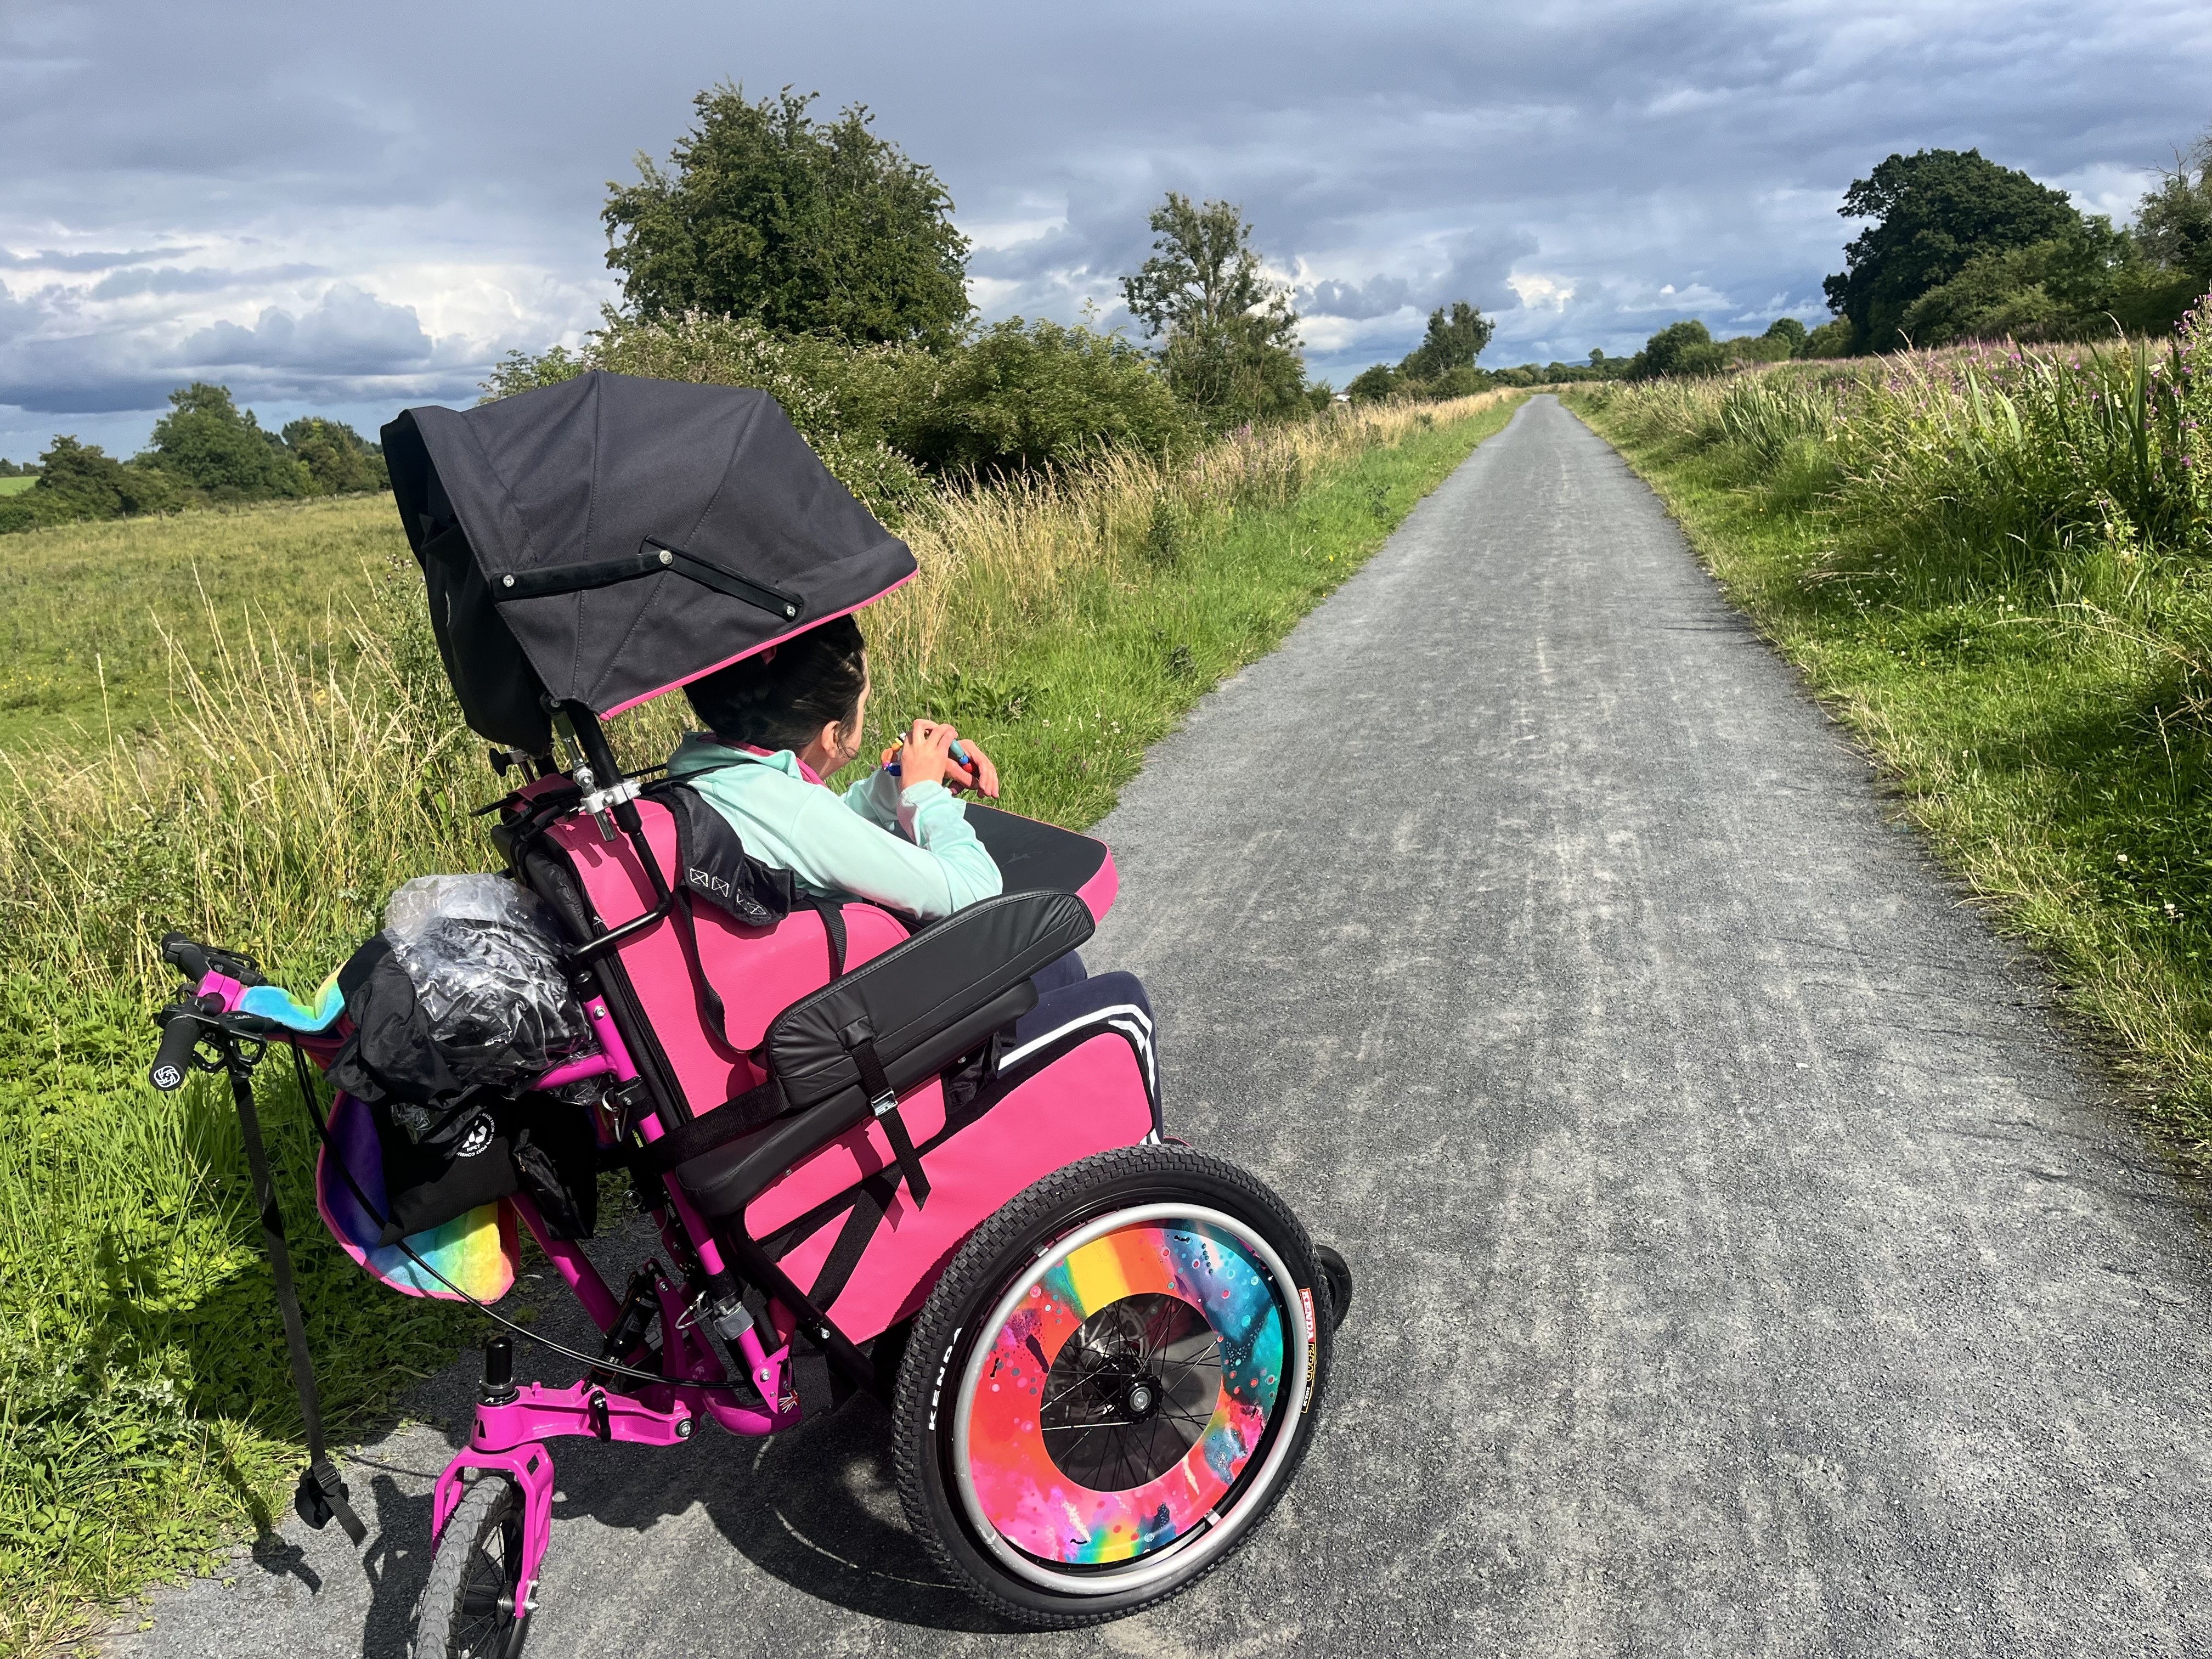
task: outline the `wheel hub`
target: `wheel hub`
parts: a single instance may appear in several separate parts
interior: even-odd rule
[[[1123,1297],[1093,1313],[1060,1350],[1042,1390],[1038,1421],[1048,1455],[1062,1473],[1093,1491],[1126,1491],[1147,1483],[1179,1462],[1207,1429],[1221,1390],[1222,1358],[1218,1339],[1201,1312],[1181,1297],[1149,1291]]]

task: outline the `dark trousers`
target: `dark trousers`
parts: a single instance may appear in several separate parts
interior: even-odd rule
[[[1148,1079],[1155,1074],[1153,1016],[1142,981],[1131,973],[1116,971],[1090,976],[1078,953],[1070,951],[1032,976],[1040,995],[1037,1006],[1017,1022],[1006,1060],[1017,1060],[1024,1051],[1089,1024],[1109,1024],[1132,1036],[1139,1047]]]

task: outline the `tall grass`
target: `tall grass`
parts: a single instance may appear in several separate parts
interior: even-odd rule
[[[394,519],[364,591],[321,609],[163,617],[174,702],[146,729],[0,756],[0,923],[11,946],[0,967],[0,1652],[33,1650],[72,1626],[81,1606],[200,1562],[244,1518],[265,1526],[264,1494],[293,1459],[297,1427],[228,1097],[204,1085],[159,1097],[139,1082],[151,1042],[149,1013],[171,985],[153,940],[172,926],[257,955],[277,981],[307,989],[376,927],[383,896],[410,876],[487,862],[469,807],[495,791],[477,743],[458,723]],[[1270,646],[1510,408],[1510,392],[1420,409],[1377,408],[1230,438],[1179,464],[1118,454],[1096,467],[939,496],[907,524],[921,575],[867,616],[884,721],[933,708],[993,745],[1015,808],[1082,823],[1105,809],[1152,738],[1211,683]],[[375,1289],[307,1224],[307,1156],[283,1066],[262,1074],[312,1335],[332,1412],[343,1421],[450,1356],[457,1316]],[[664,698],[614,723],[615,743],[632,764],[664,757],[684,720],[681,698]],[[34,560],[48,532],[10,539]]]
[[[2168,342],[2117,342],[2101,349],[1991,347],[1904,355],[1844,369],[1783,367],[1727,380],[1611,387],[1572,401],[1665,495],[1715,571],[1890,768],[1908,811],[2008,927],[2048,949],[2077,1006],[2120,1042],[2167,1142],[2199,1161],[2212,1157],[2212,300]]]

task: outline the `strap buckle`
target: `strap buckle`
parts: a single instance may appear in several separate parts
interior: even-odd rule
[[[879,1094],[871,1098],[868,1103],[873,1117],[879,1119],[896,1110],[898,1103],[896,1095],[887,1089]]]

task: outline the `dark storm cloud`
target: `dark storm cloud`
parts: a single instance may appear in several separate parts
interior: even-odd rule
[[[432,356],[432,343],[412,310],[384,303],[357,289],[340,284],[303,317],[274,307],[265,309],[252,329],[222,321],[186,338],[179,354],[185,362],[213,368],[314,369],[337,378],[390,374],[423,366]]]
[[[1310,284],[1297,289],[1298,307],[1307,315],[1320,314],[1354,320],[1363,320],[1390,315],[1413,303],[1412,286],[1403,277],[1376,274],[1363,283],[1331,280]]]
[[[638,149],[665,157],[699,88],[727,76],[758,95],[787,82],[875,109],[880,129],[941,173],[979,244],[971,266],[986,312],[1125,321],[1116,281],[1150,252],[1146,215],[1168,189],[1239,202],[1279,278],[1295,285],[1314,368],[1338,377],[1410,348],[1430,307],[1464,296],[1498,318],[1490,362],[1632,349],[1660,324],[1692,313],[1727,330],[1824,313],[1819,287],[1851,230],[1833,212],[1844,188],[1891,149],[1969,146],[2124,213],[2150,168],[2212,118],[2212,9],[2162,0],[2130,4],[1589,3],[1480,9],[1404,4],[1075,8],[730,5],[726,0],[647,0],[620,15],[572,0],[457,6],[394,0],[373,31],[337,27],[314,9],[234,0],[218,30],[190,9],[128,0],[88,8],[21,0],[0,17],[0,279],[30,321],[0,319],[0,398],[37,386],[53,409],[82,373],[81,410],[106,409],[203,351],[307,395],[461,383],[467,368],[588,325],[609,284],[598,206]]]

